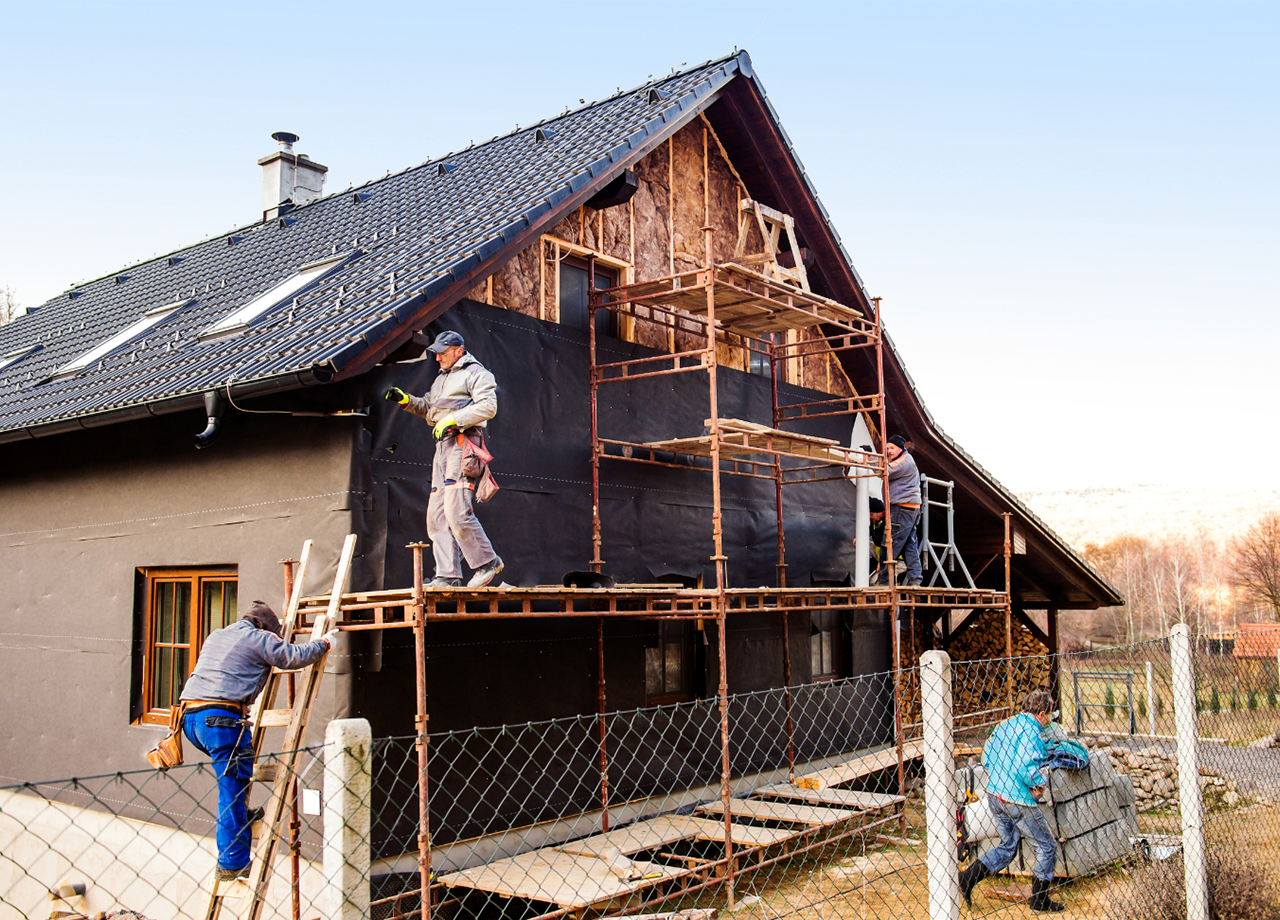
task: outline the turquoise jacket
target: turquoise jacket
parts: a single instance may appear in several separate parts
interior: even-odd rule
[[[1030,791],[1033,786],[1044,786],[1046,782],[1039,770],[1040,763],[1049,753],[1041,737],[1042,726],[1030,713],[1023,713],[999,725],[984,746],[983,761],[988,773],[987,791],[1005,800],[1024,805],[1038,804]]]

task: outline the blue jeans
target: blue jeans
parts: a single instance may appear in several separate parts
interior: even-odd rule
[[[922,579],[922,568],[919,551],[918,535],[916,526],[921,514],[921,508],[911,508],[896,504],[891,506],[892,538],[895,556],[903,558],[906,566],[905,578],[908,582]]]
[[[991,811],[1000,833],[1000,844],[981,858],[990,873],[999,873],[1011,863],[1018,850],[1018,846],[1023,835],[1030,839],[1036,852],[1036,861],[1032,871],[1034,877],[1043,881],[1053,880],[1057,855],[1056,843],[1046,820],[1038,805],[1022,805],[1010,802],[1004,802],[994,796],[989,796]]]
[[[209,708],[184,715],[183,726],[184,734],[195,747],[211,757],[218,783],[216,834],[219,868],[235,870],[245,867],[250,861],[251,832],[246,812],[247,793],[253,770],[253,760],[250,729],[240,726],[241,714],[233,709]]]

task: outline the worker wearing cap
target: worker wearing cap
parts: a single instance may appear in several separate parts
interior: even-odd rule
[[[1032,894],[1029,905],[1033,912],[1060,912],[1066,905],[1049,899],[1057,856],[1055,838],[1039,805],[1047,783],[1039,768],[1049,753],[1041,735],[1052,719],[1053,701],[1047,690],[1030,692],[1023,703],[1021,713],[998,726],[984,746],[983,761],[988,773],[987,789],[991,812],[1000,834],[1000,844],[960,873],[959,886],[966,904],[970,903],[972,892],[980,881],[1005,869],[1017,854],[1021,837],[1027,836],[1037,856],[1032,872]]]
[[[246,807],[253,766],[252,734],[246,717],[248,710],[265,685],[273,667],[291,671],[316,662],[328,652],[338,631],[333,629],[319,640],[294,645],[281,639],[282,626],[275,612],[263,601],[254,601],[237,622],[211,632],[202,645],[195,667],[180,696],[183,732],[195,747],[212,758],[218,786],[216,837],[218,852],[216,879],[224,881],[248,876],[251,819]]]
[[[910,586],[922,585],[922,569],[916,528],[921,512],[920,474],[913,458],[906,448],[906,441],[900,434],[889,437],[885,447],[888,464],[888,482],[892,544],[895,557],[900,556],[905,560],[906,568],[904,584]],[[883,574],[883,581],[887,583],[888,575]],[[886,571],[893,569],[891,564]]]
[[[384,397],[432,424],[436,443],[427,513],[427,531],[432,544],[436,574],[428,586],[436,589],[462,586],[462,560],[473,570],[468,587],[484,587],[505,568],[474,512],[474,482],[463,473],[464,448],[457,434],[481,444],[481,433],[497,412],[497,386],[494,376],[466,351],[463,337],[455,331],[440,332],[428,350],[434,353],[440,369],[426,397],[413,397],[395,386],[387,390]]]

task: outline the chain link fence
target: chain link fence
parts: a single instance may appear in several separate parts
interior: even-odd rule
[[[657,707],[355,743],[337,736],[324,746],[259,759],[296,779],[276,848],[260,916],[541,920],[723,910],[754,920],[1027,914],[1039,894],[1081,917],[1257,917],[1280,920],[1280,747],[1276,747],[1280,661],[1190,642],[1184,681],[1170,639],[1087,653],[994,659],[944,658],[921,647],[941,639],[903,632],[904,654],[924,654],[921,665],[893,672]],[[0,917],[142,916],[151,920],[208,915],[218,791],[210,764],[192,763],[163,772],[152,770],[0,788]],[[1052,721],[1010,742],[1008,735],[1036,714],[1020,715],[1029,693],[1052,690]],[[1050,870],[1036,848],[1037,813],[1052,845]],[[420,739],[427,750],[426,815],[420,809]],[[1020,790],[1042,785],[1039,802],[1017,806]],[[1029,737],[1049,747],[1022,763]],[[223,908],[246,917],[247,892]],[[977,861],[999,874],[974,880]],[[1206,851],[1204,875],[1188,874]],[[1045,752],[1057,756],[1056,767],[1039,766]],[[418,843],[424,830],[432,843],[424,857]]]

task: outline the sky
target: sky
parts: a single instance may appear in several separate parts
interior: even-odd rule
[[[374,3],[12,3],[0,0],[0,285],[31,307],[78,283],[251,222],[260,215],[260,158],[277,149],[269,134],[284,129],[302,136],[297,150],[330,167],[326,192],[380,177],[670,72],[744,48],[870,293],[882,296],[885,325],[937,422],[1001,481],[1018,491],[1158,484],[1187,488],[1273,488],[1277,486],[1280,302],[1280,3],[1053,3]]]

